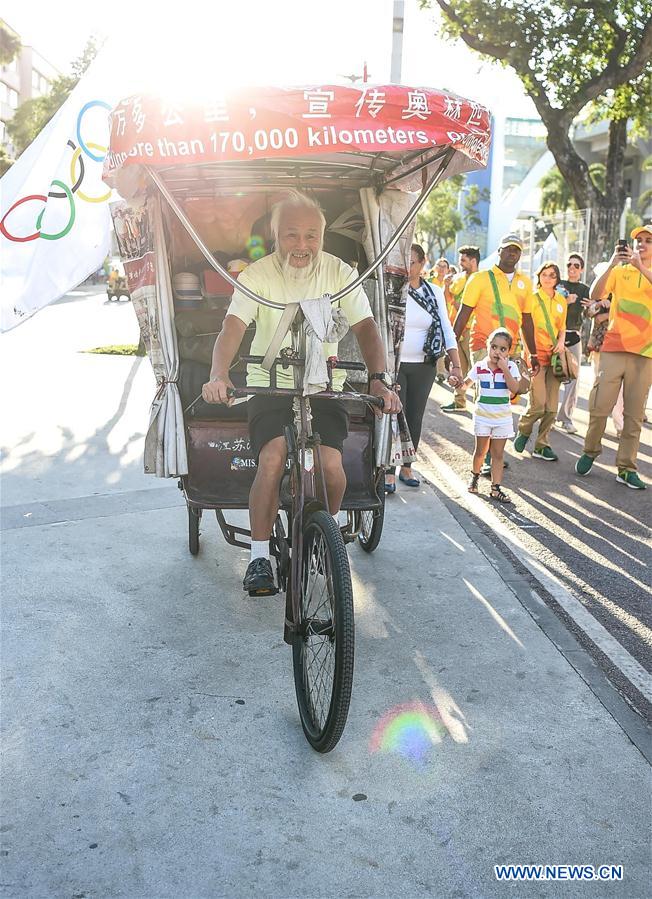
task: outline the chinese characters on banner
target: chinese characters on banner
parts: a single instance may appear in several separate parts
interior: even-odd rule
[[[111,147],[105,166],[105,172],[109,177],[125,165],[143,163],[153,165],[294,156],[344,151],[393,152],[425,151],[434,148],[451,147],[470,159],[469,169],[487,164],[490,139],[490,113],[481,104],[448,93],[422,88],[386,85],[357,87],[325,86],[287,89],[261,88],[214,98],[208,105],[185,105],[147,96],[137,96],[124,101],[113,113]]]

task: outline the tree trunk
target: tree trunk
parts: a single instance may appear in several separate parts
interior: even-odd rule
[[[549,115],[545,122],[548,132],[547,143],[579,209],[591,208],[587,272],[597,263],[610,256],[618,233],[619,223],[624,207],[624,155],[626,147],[627,121],[611,121],[609,131],[609,144],[606,168],[605,193],[600,192],[592,182],[587,164],[577,152],[564,125]]]

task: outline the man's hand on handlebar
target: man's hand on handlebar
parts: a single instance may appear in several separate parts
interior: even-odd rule
[[[369,389],[369,394],[383,399],[384,403],[382,410],[374,406],[374,411],[377,417],[381,418],[383,414],[395,414],[402,410],[402,405],[397,393],[393,390],[389,389],[378,379],[374,379],[371,383]]]
[[[202,388],[202,398],[206,403],[231,405],[233,401],[232,395],[231,397],[228,392],[233,390],[234,386],[229,377],[212,377],[209,382],[205,383]]]

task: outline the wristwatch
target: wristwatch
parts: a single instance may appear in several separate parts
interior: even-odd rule
[[[370,373],[369,378],[370,381],[375,380],[379,380],[383,385],[389,389],[391,389],[393,385],[393,380],[387,371],[380,372]]]

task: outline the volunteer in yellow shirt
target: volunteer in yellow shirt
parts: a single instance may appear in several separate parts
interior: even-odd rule
[[[532,458],[547,461],[557,461],[558,457],[549,444],[549,434],[555,421],[561,383],[554,375],[551,365],[552,354],[562,352],[564,347],[567,307],[566,298],[555,289],[561,280],[560,270],[555,263],[546,262],[537,270],[537,289],[532,298],[532,315],[537,353],[540,369],[531,380],[527,408],[519,423],[518,434],[514,442],[514,450],[519,453],[524,451],[535,424],[540,423]]]
[[[607,418],[613,408],[622,384],[624,403],[624,422],[616,457],[617,481],[633,489],[645,489],[646,485],[637,473],[637,455],[646,402],[652,381],[652,223],[647,223],[630,232],[636,247],[617,246],[604,273],[591,286],[591,300],[600,300],[612,295],[607,330],[601,350],[597,375],[589,400],[590,419],[584,445],[584,452],[575,466],[577,474],[587,475],[600,451]]]
[[[510,234],[503,237],[498,250],[500,262],[487,271],[480,271],[469,278],[462,297],[462,304],[454,328],[458,340],[473,313],[470,347],[473,362],[477,361],[485,356],[487,337],[498,327],[505,327],[511,333],[515,345],[522,328],[526,345],[531,354],[533,370],[539,369],[531,315],[532,285],[529,277],[516,268],[522,254],[522,244],[518,235]]]
[[[461,305],[463,293],[470,276],[477,272],[480,259],[480,251],[478,246],[463,246],[458,249],[460,274],[452,277],[449,275],[445,280],[445,295],[450,312],[450,319],[453,326]],[[470,334],[470,321],[457,341],[463,378],[465,379],[471,367]],[[440,407],[442,411],[448,413],[458,413],[465,412],[467,402],[465,385],[463,384],[455,389],[455,396],[453,402]]]
[[[430,273],[430,277],[428,279],[429,283],[434,284],[444,290],[444,278],[448,275],[450,268],[448,261],[444,257],[440,257],[436,262]]]

